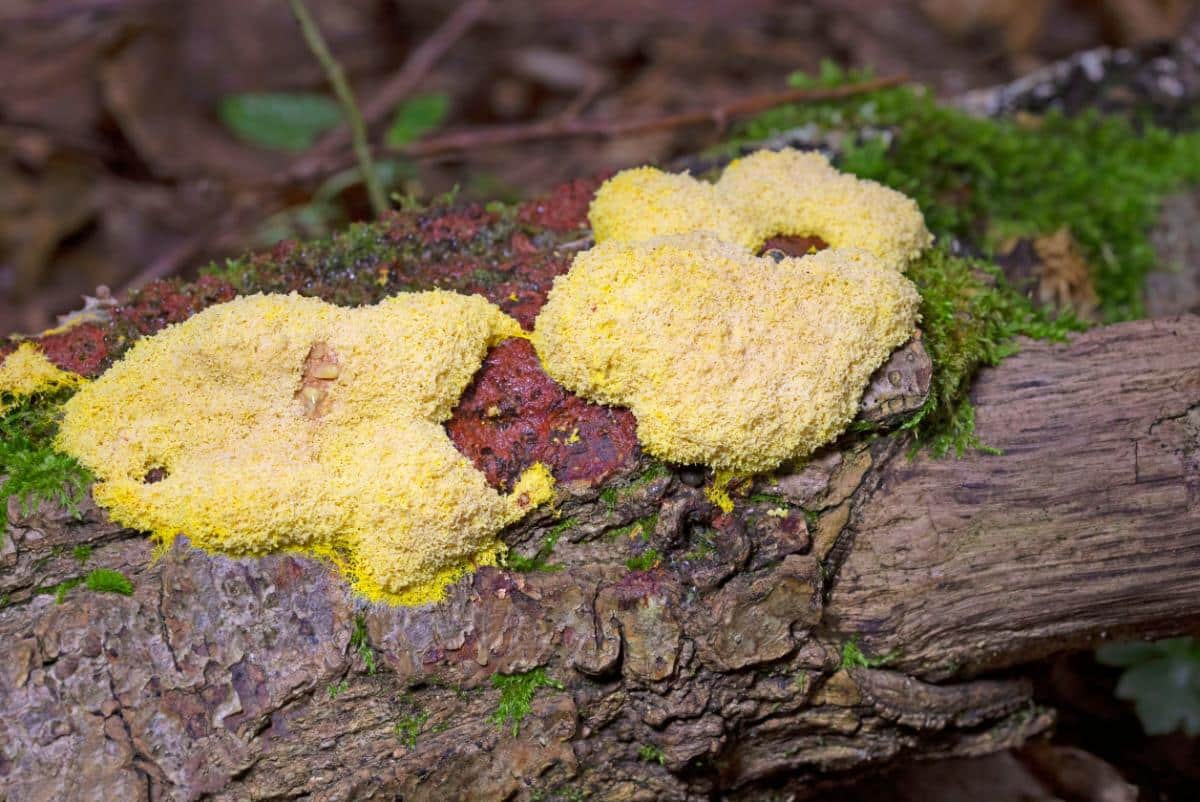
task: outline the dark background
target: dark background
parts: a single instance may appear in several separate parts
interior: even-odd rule
[[[306,46],[284,0],[3,0],[0,4],[0,329],[35,333],[102,283],[118,291],[159,276],[189,274],[209,260],[272,244],[283,236],[316,236],[369,213],[361,188],[327,181],[354,162],[345,148],[328,168],[304,181],[283,180],[304,154],[268,150],[237,140],[216,113],[223,99],[251,91],[328,91],[322,70]],[[771,0],[652,0],[505,2],[492,0],[483,15],[419,80],[418,92],[444,94],[450,105],[442,129],[542,119],[571,112],[610,120],[716,105],[728,100],[782,89],[791,70],[816,70],[822,59],[874,68],[879,75],[906,74],[949,96],[1012,78],[1075,50],[1104,44],[1129,45],[1177,34],[1196,19],[1192,0],[867,0],[788,3]],[[464,197],[512,199],[540,191],[562,179],[670,157],[709,146],[721,133],[710,126],[607,141],[577,140],[477,149],[449,160],[406,160],[394,189],[426,198],[458,184]],[[456,4],[427,0],[308,0],[326,36],[364,106],[448,17]],[[376,144],[386,124],[372,130]]]

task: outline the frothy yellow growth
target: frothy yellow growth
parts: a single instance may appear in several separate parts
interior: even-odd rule
[[[517,323],[481,297],[436,291],[398,296],[371,307],[347,309],[295,295],[256,295],[218,305],[135,345],[124,358],[67,403],[58,443],[96,473],[95,497],[118,523],[152,532],[166,543],[181,533],[201,548],[239,556],[298,550],[333,559],[365,595],[411,605],[441,598],[445,585],[480,564],[492,564],[503,550],[497,531],[552,495],[552,478],[542,465],[528,471],[511,495],[501,496],[453,445],[441,427],[480,364],[490,344],[521,333]]]
[[[779,152],[759,151],[730,164],[715,185],[648,167],[623,171],[600,187],[588,212],[597,243],[614,240],[632,242],[662,235],[707,231],[750,252],[756,252],[770,236],[819,236],[833,248],[858,247],[876,256],[884,265],[900,271],[932,241],[917,204],[905,195],[877,183],[838,172],[822,154],[787,149]]]
[[[24,342],[0,362],[0,413],[8,408],[16,399],[38,393],[79,386],[86,381],[82,376],[62,370],[53,364],[36,345],[30,342]]]
[[[895,348],[912,335],[920,299],[912,283],[865,251],[850,249],[831,250],[775,263],[704,232],[629,243],[610,240],[578,255],[570,271],[557,279],[537,322],[533,341],[550,376],[593,401],[631,407],[638,420],[638,438],[650,453],[673,462],[700,463],[731,471],[759,471],[772,468],[789,458],[803,456],[840,433],[853,417],[869,376]]]

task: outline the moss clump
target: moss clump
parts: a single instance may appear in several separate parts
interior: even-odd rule
[[[56,604],[62,604],[65,600],[69,592],[83,583],[84,579],[81,577],[76,577],[63,581],[47,590],[52,590],[54,595]]]
[[[396,737],[410,750],[416,747],[418,737],[429,717],[428,713],[420,712],[405,716],[395,725],[394,730]]]
[[[499,727],[511,726],[511,733],[514,737],[519,733],[520,725],[531,710],[531,701],[536,691],[542,688],[551,688],[564,691],[564,684],[548,676],[543,667],[539,667],[528,672],[508,675],[498,674],[492,676],[492,685],[500,691],[500,701],[497,709],[488,720]]]
[[[843,644],[840,667],[843,669],[857,667],[871,668],[883,666],[895,660],[898,656],[898,652],[893,652],[878,658],[869,657],[859,648],[856,635]]]
[[[1148,235],[1164,194],[1186,183],[1200,181],[1200,132],[1176,133],[1151,125],[1091,112],[1072,117],[1053,112],[1031,124],[1017,120],[977,118],[938,103],[924,88],[897,87],[843,100],[781,107],[763,114],[736,130],[735,141],[758,140],[808,124],[825,129],[876,131],[880,134],[844,143],[837,166],[862,178],[875,179],[917,200],[934,235],[953,235],[989,248],[1008,236],[1046,235],[1066,225],[1087,253],[1104,316],[1110,321],[1134,318],[1142,314],[1141,284],[1156,259]],[[820,76],[793,75],[793,85],[836,85],[865,77],[827,65]]]
[[[661,556],[657,550],[652,547],[637,555],[626,560],[626,565],[629,570],[634,571],[647,571],[652,569],[661,563]]]
[[[377,663],[375,651],[370,644],[364,615],[357,615],[355,621],[351,636],[350,645],[363,661],[370,675],[374,675],[377,670]]]
[[[97,592],[115,593],[127,596],[132,595],[134,589],[131,581],[117,570],[100,568],[92,571],[85,577],[84,582],[88,589]]]
[[[526,573],[531,572],[556,572],[563,569],[564,565],[548,562],[558,541],[565,532],[576,524],[575,518],[569,518],[554,526],[546,536],[537,552],[531,557],[527,557],[510,550],[504,557],[504,567],[514,571]]]
[[[928,401],[900,427],[915,432],[917,447],[927,446],[936,457],[952,451],[959,456],[972,447],[989,450],[974,433],[974,409],[967,396],[971,380],[981,367],[994,365],[1017,350],[1016,336],[1061,340],[1082,325],[1068,316],[1051,322],[1024,297],[1011,288],[995,266],[981,260],[965,259],[951,255],[944,247],[934,248],[916,260],[908,270],[921,295],[923,341],[934,367]]]
[[[692,529],[692,541],[694,545],[692,549],[684,554],[684,559],[690,562],[699,562],[716,553],[716,531],[706,527]]]
[[[16,498],[23,512],[28,515],[40,502],[51,502],[66,507],[77,514],[92,478],[91,473],[74,458],[55,449],[53,443],[58,430],[58,413],[60,405],[71,395],[70,390],[49,394],[40,394],[21,398],[6,409],[0,419],[0,476],[4,477],[0,487],[0,499],[6,508],[10,499]]]
[[[638,748],[638,756],[640,760],[647,762],[653,762],[661,765],[665,765],[666,759],[663,750],[657,746],[652,744],[644,744]]]

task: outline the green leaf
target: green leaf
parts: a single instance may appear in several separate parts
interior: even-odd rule
[[[1119,667],[1130,667],[1159,656],[1160,652],[1157,644],[1139,641],[1106,643],[1096,649],[1096,660],[1104,665]]]
[[[1180,729],[1189,736],[1200,735],[1200,645],[1190,636],[1148,643],[1108,644],[1096,653],[1102,663],[1127,667],[1117,684],[1116,697],[1134,702],[1136,711],[1148,735],[1161,735]]]
[[[341,109],[335,101],[323,95],[311,93],[248,93],[228,97],[222,100],[218,110],[221,121],[240,139],[264,147],[277,150],[297,151],[307,149],[318,136],[335,126],[342,120]]]
[[[444,93],[430,93],[415,96],[401,103],[396,110],[386,136],[386,143],[389,147],[396,148],[412,142],[440,126],[447,116],[450,106],[449,96]]]

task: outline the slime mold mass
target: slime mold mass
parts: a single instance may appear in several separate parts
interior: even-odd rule
[[[772,236],[818,236],[834,249],[850,247],[865,249],[886,266],[901,272],[933,240],[917,204],[905,195],[885,186],[836,171],[822,154],[789,150],[759,151],[731,163],[714,185],[681,174],[669,174],[647,166],[625,171],[606,182],[598,191],[589,212],[597,243],[613,240],[632,242],[662,235],[707,231],[752,253]]]
[[[552,496],[553,480],[543,465],[528,469],[508,495],[500,495],[453,445],[441,427],[493,343],[521,333],[517,323],[481,297],[432,291],[395,296],[375,306],[346,309],[296,295],[254,295],[217,305],[136,344],[123,359],[68,401],[57,444],[96,473],[95,497],[117,523],[149,531],[165,543],[184,533],[196,547],[239,556],[295,550],[333,559],[367,597],[411,605],[440,599],[446,585],[480,564],[494,564],[503,547],[495,533]]]
[[[569,272],[557,279],[537,320],[532,340],[550,377],[590,400],[631,408],[637,418],[638,438],[648,452],[666,460],[740,472],[771,470],[787,459],[802,457],[838,435],[852,419],[867,380],[890,352],[911,337],[918,317],[919,294],[901,271],[932,239],[914,201],[895,191],[836,172],[819,154],[759,152],[730,165],[715,186],[644,167],[618,174],[599,190],[590,212],[598,246],[577,256]],[[828,251],[777,261],[752,255],[769,237],[780,235],[817,235],[832,245]]]
[[[0,413],[20,398],[38,393],[80,386],[85,380],[81,376],[63,370],[54,365],[34,343],[24,342],[0,362]]]

